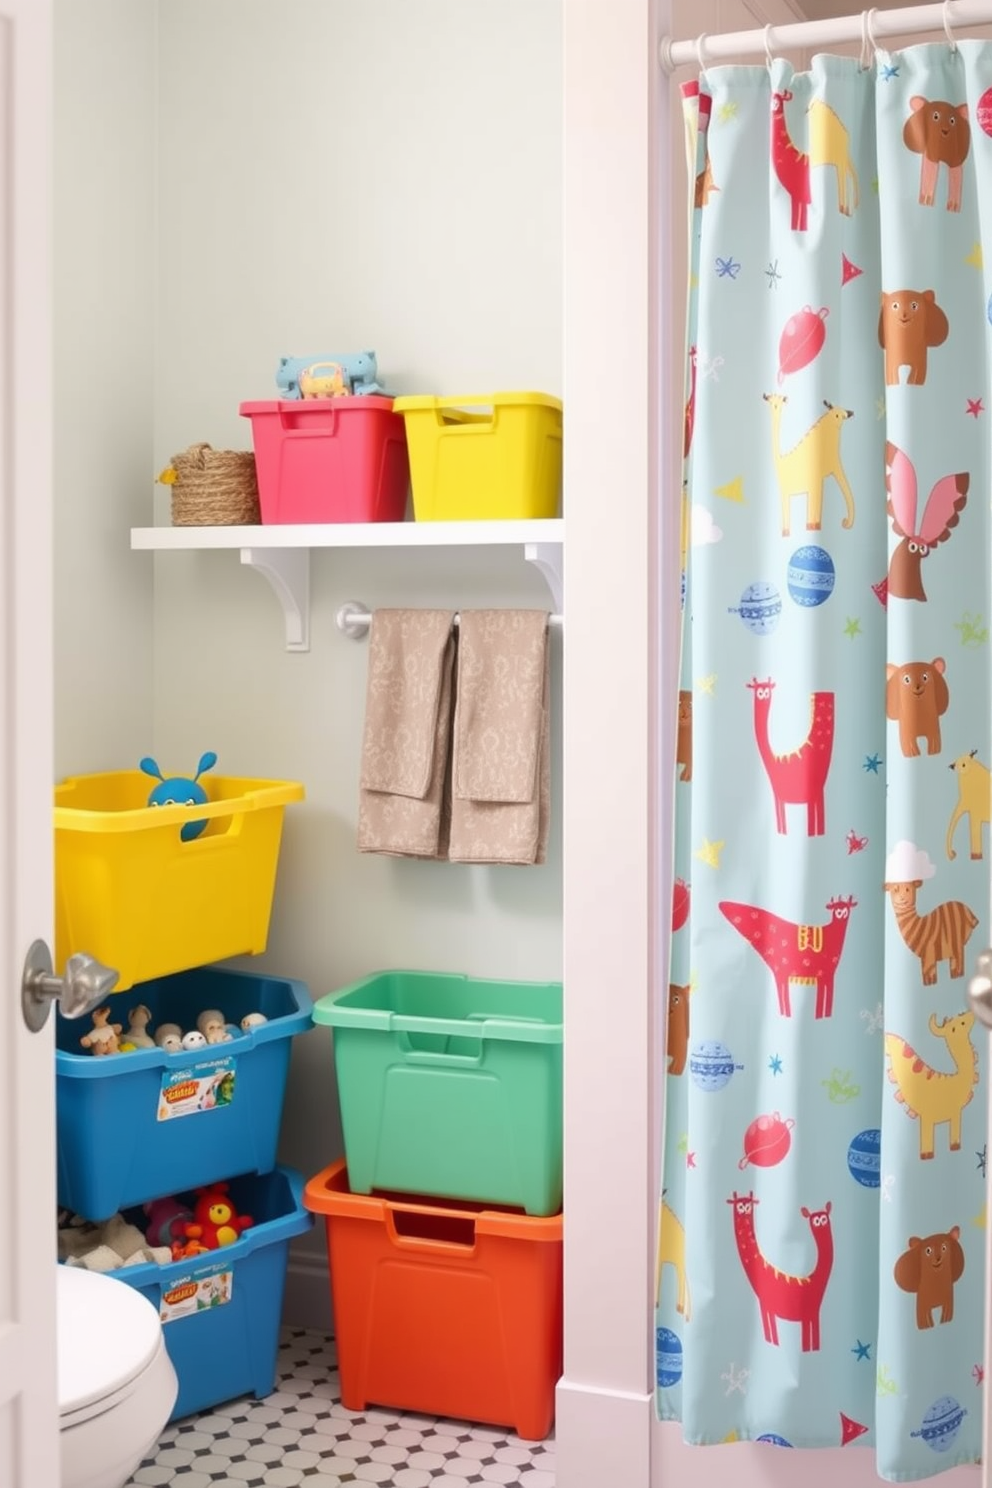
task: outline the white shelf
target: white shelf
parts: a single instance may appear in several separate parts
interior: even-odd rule
[[[275,591],[284,612],[287,650],[309,651],[309,551],[314,548],[496,546],[521,546],[524,558],[541,570],[548,584],[556,611],[563,607],[562,577],[565,523],[561,518],[516,521],[356,523],[292,525],[143,527],[131,529],[131,548],[144,551],[239,550],[242,563],[263,573]]]

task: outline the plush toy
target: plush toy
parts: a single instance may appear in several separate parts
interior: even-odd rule
[[[192,1212],[186,1204],[174,1197],[162,1197],[146,1203],[142,1206],[147,1217],[146,1236],[148,1243],[153,1246],[171,1246],[178,1242],[178,1238],[183,1231],[183,1226],[194,1219]]]
[[[253,1029],[262,1025],[268,1021],[265,1015],[258,1012],[250,1012],[243,1017],[240,1024],[241,1030],[245,1033],[250,1033]]]
[[[251,1217],[237,1214],[234,1204],[228,1196],[228,1183],[214,1183],[208,1187],[195,1190],[198,1196],[194,1208],[194,1223],[187,1222],[180,1228],[187,1239],[197,1242],[208,1249],[214,1249],[235,1243],[243,1231],[253,1226],[254,1222]]]
[[[80,1038],[80,1043],[83,1048],[89,1048],[94,1055],[102,1056],[118,1052],[120,1048],[118,1036],[122,1031],[122,1025],[118,1023],[112,1024],[108,1022],[111,1010],[109,1004],[92,1010],[93,1030]]]
[[[222,1011],[215,1009],[208,1009],[200,1013],[197,1019],[197,1028],[203,1035],[207,1044],[215,1044],[230,1041],[231,1036],[229,1032]]]
[[[178,1052],[182,1047],[182,1030],[179,1024],[172,1023],[162,1023],[158,1027],[154,1036],[154,1041],[156,1045],[168,1053]]]
[[[124,1041],[135,1049],[155,1048],[155,1042],[148,1033],[147,1029],[152,1015],[150,1010],[146,1005],[138,1004],[128,1012],[128,1028],[123,1037]]]
[[[198,1030],[194,1029],[186,1032],[182,1037],[181,1044],[183,1049],[187,1051],[203,1049],[206,1045],[207,1041],[203,1034]]]
[[[205,788],[199,784],[199,776],[217,764],[217,756],[212,750],[201,755],[195,776],[191,778],[179,776],[164,777],[156,761],[151,756],[140,759],[139,767],[142,771],[161,782],[150,792],[147,804],[153,806],[176,804],[193,806],[206,803],[208,797]],[[203,820],[186,822],[181,829],[180,836],[183,841],[189,841],[200,835],[207,823]]]

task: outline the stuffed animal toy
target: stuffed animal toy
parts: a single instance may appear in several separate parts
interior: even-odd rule
[[[206,1188],[196,1189],[197,1197],[194,1209],[194,1223],[186,1222],[180,1229],[187,1239],[198,1242],[209,1250],[236,1243],[242,1232],[255,1224],[251,1217],[237,1214],[235,1206],[229,1197],[227,1183],[215,1183]]]
[[[196,773],[193,777],[177,776],[165,777],[153,757],[143,757],[139,762],[139,769],[160,782],[149,794],[147,804],[152,807],[176,804],[191,806],[202,805],[208,801],[207,791],[199,782],[200,775],[213,768],[217,761],[217,754],[208,750],[200,758]],[[206,825],[205,819],[185,823],[180,830],[180,840],[189,841],[200,835]]]
[[[179,1199],[170,1196],[156,1199],[142,1205],[147,1218],[146,1237],[149,1244],[153,1246],[171,1246],[177,1242],[185,1224],[193,1221],[193,1214],[189,1207]]]

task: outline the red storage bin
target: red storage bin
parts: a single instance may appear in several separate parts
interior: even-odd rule
[[[243,402],[239,412],[251,420],[262,524],[286,524],[402,521],[405,516],[409,486],[409,465],[404,418],[393,411],[393,399],[374,395],[320,399]]]
[[[562,1371],[562,1215],[546,1218],[495,1210],[466,1202],[350,1193],[343,1159],[311,1178],[304,1191],[304,1207],[325,1217],[342,1402],[347,1410],[362,1411],[369,1404],[514,1428],[520,1438],[542,1440],[553,1425],[555,1387]]]

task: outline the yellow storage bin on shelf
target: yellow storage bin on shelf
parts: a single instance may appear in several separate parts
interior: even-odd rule
[[[262,953],[266,947],[285,805],[305,798],[301,783],[217,776],[205,778],[206,804],[148,807],[149,779],[139,770],[78,776],[56,786],[54,797],[56,920],[56,968],[61,973],[70,954],[85,951],[119,972],[115,993],[141,982],[206,965],[235,955]],[[180,830],[194,820],[205,824],[199,835],[184,841]]]
[[[506,392],[460,398],[409,396],[396,398],[392,407],[405,418],[415,521],[501,520],[551,518],[559,515],[562,468],[562,401],[538,392]]]

